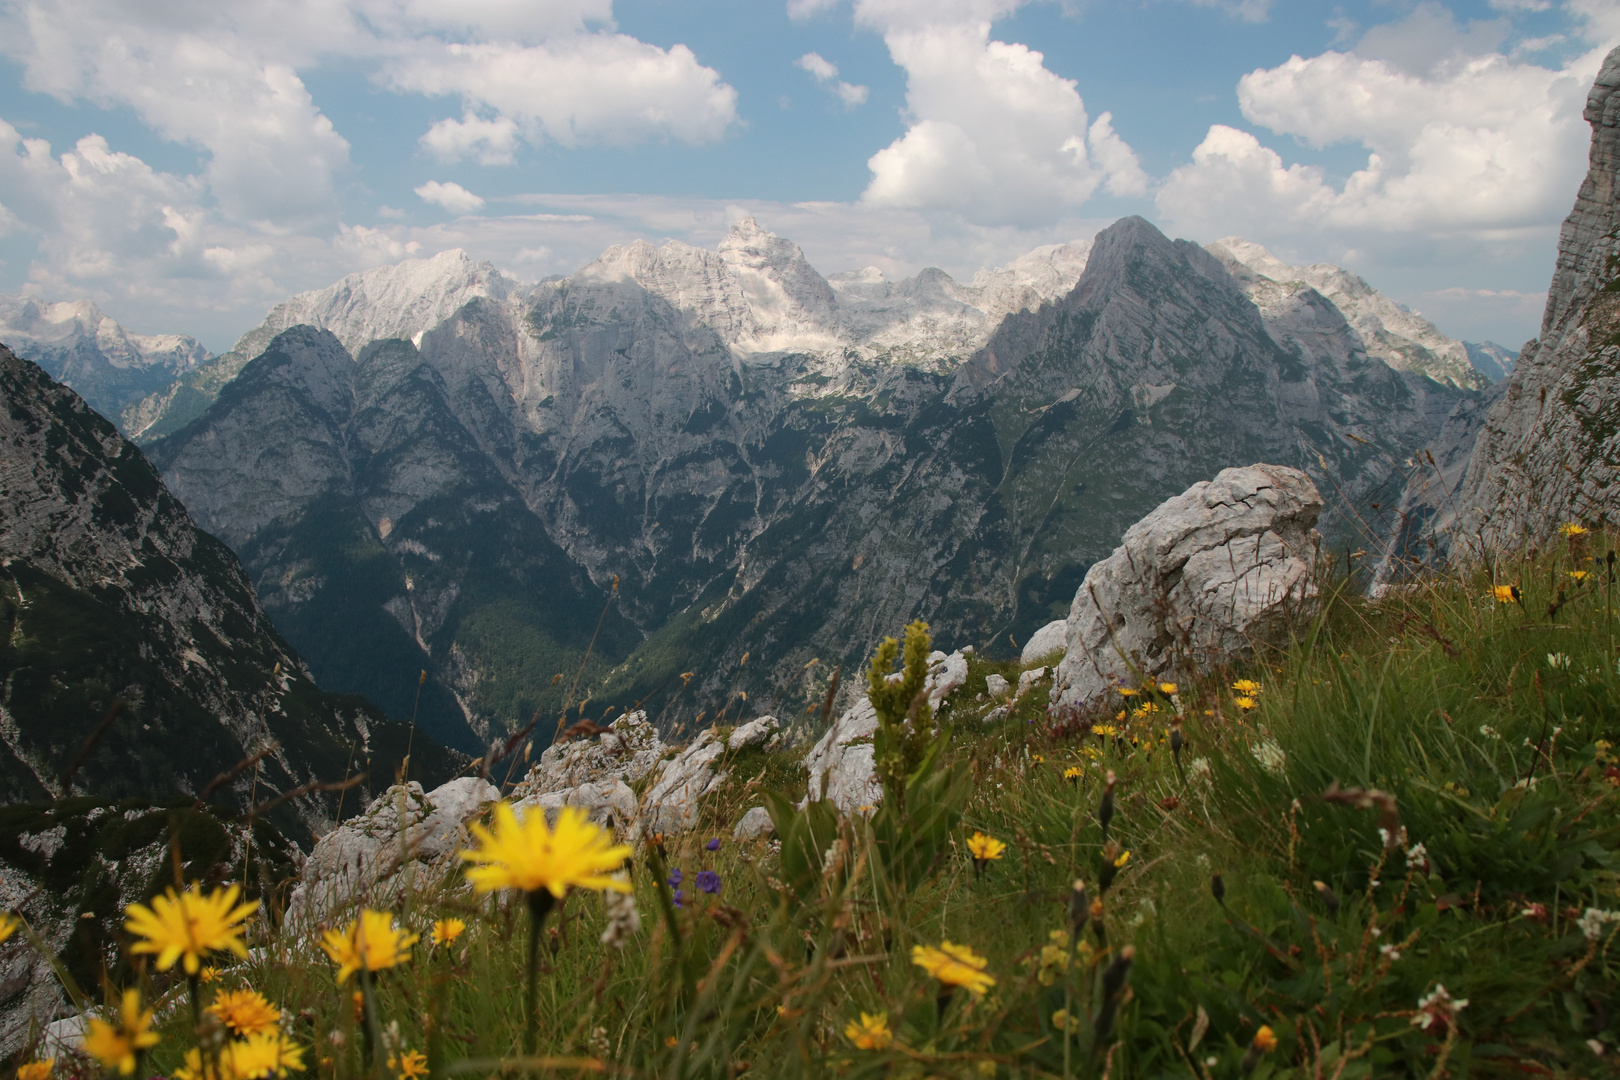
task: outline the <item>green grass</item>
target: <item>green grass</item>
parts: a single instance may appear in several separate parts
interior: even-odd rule
[[[637,851],[632,873],[644,925],[624,951],[602,946],[603,901],[575,892],[545,925],[536,1075],[959,1077],[1590,1077],[1608,1074],[1620,1047],[1617,922],[1594,922],[1587,909],[1619,910],[1620,680],[1616,670],[1614,598],[1605,538],[1590,535],[1494,571],[1457,574],[1375,602],[1327,589],[1326,612],[1293,647],[1182,686],[1147,717],[1114,716],[1144,699],[1114,699],[1083,719],[1121,729],[1104,739],[1079,722],[1054,733],[1035,694],[989,725],[979,695],[991,670],[1016,680],[1018,664],[972,663],[969,682],[939,717],[949,742],[933,767],[963,769],[971,780],[945,855],[918,879],[905,881],[864,815],[817,833],[811,875],[795,877],[766,843],[734,843],[728,825],[766,789],[803,785],[793,752],[737,754],[732,778],[707,807],[701,832]],[[494,1075],[520,1052],[526,918],[520,902],[476,899],[449,876],[399,912],[414,929],[457,913],[472,926],[451,948],[418,946],[412,964],[380,974],[379,1009],[403,1048],[425,1050],[440,1075]],[[226,971],[225,985],[250,984],[283,1005],[320,1076],[365,1076],[352,1003],[309,933],[260,929],[264,951]],[[951,994],[910,962],[912,946],[967,943],[998,982],[983,998]],[[1103,903],[1075,951],[1060,939],[1075,878]],[[883,1052],[856,1049],[842,1032],[861,1013],[886,1013],[895,1041]],[[1135,952],[1110,1030],[1101,1034],[1102,974],[1128,945]],[[964,842],[975,829],[1007,841],[1006,854],[976,875]],[[169,1022],[153,1064],[170,1068],[191,1036],[182,1009]],[[1423,1028],[1418,1003],[1440,985],[1467,1005]],[[1096,811],[1109,770],[1119,778],[1107,854]],[[1253,711],[1239,709],[1229,683],[1243,676],[1263,683]],[[685,908],[674,909],[665,880],[672,866],[684,871]],[[1166,724],[1178,711],[1187,744],[1175,761]],[[692,890],[697,871],[721,874],[718,897]],[[1099,890],[1102,862],[1129,853],[1107,892]],[[1492,584],[1518,585],[1519,602],[1493,600]],[[1250,1050],[1263,1024],[1277,1037],[1272,1051]],[[1079,1019],[1069,1039],[1053,1022],[1060,1009]]]

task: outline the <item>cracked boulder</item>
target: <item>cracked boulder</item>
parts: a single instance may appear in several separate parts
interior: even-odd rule
[[[875,773],[873,738],[878,725],[877,715],[866,694],[862,693],[853,706],[839,717],[805,757],[804,766],[808,774],[808,800],[829,799],[843,812],[850,813],[864,806],[872,806],[881,801],[882,787]]]
[[[686,749],[664,763],[653,786],[642,800],[644,827],[648,833],[676,833],[690,830],[697,825],[700,799],[723,783],[729,773],[716,767],[716,762],[726,753],[727,745],[711,728],[701,733]]]
[[[1057,667],[1050,699],[1055,705],[1084,706],[1118,685],[1134,685],[1140,677],[1181,676],[1241,658],[1257,644],[1283,645],[1316,611],[1315,561],[1320,538],[1314,529],[1324,503],[1309,476],[1293,468],[1259,464],[1226,470],[1168,500],[1128,530],[1114,554],[1092,566],[1076,594],[1067,623],[1064,658]]]
[[[534,796],[573,789],[583,784],[600,784],[621,781],[630,786],[654,771],[668,749],[643,711],[637,710],[623,715],[608,725],[607,731],[592,739],[576,739],[552,745],[543,752],[539,761],[513,790],[513,799],[522,800]]]

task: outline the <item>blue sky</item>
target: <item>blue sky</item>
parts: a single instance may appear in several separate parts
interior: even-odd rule
[[[895,277],[935,264],[963,277],[1043,243],[1079,238],[1128,213],[1201,243],[1239,233],[1292,261],[1345,264],[1457,336],[1517,345],[1536,331],[1562,219],[1584,170],[1588,131],[1580,107],[1605,49],[1620,40],[1620,2],[1512,0],[1475,4],[976,0],[176,0],[0,0],[0,291],[94,300],[138,332],[191,332],[221,350],[285,296],[365,267],[460,246],[527,280],[574,270],[611,243],[672,238],[712,246],[743,212],[798,242],[824,274],[873,264]]]

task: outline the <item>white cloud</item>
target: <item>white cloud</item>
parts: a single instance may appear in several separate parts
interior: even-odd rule
[[[1587,52],[1560,69],[1516,61],[1493,50],[1503,42],[1496,24],[1459,25],[1443,10],[1425,4],[1398,25],[1371,30],[1353,52],[1331,51],[1249,73],[1238,82],[1238,102],[1250,123],[1315,147],[1352,143],[1366,150],[1365,165],[1338,181],[1316,166],[1290,163],[1253,133],[1215,124],[1193,153],[1191,162],[1174,170],[1156,193],[1159,212],[1178,228],[1207,238],[1237,231],[1265,243],[1286,244],[1306,236],[1386,254],[1423,245],[1503,255],[1541,242],[1568,210],[1584,170],[1589,130],[1580,113],[1603,51]]]
[[[483,165],[512,164],[515,160],[515,150],[521,137],[517,123],[504,115],[493,119],[484,119],[468,111],[461,120],[447,119],[437,122],[418,141],[439,161],[452,162],[474,157]]]
[[[454,214],[469,214],[482,208],[485,204],[485,200],[458,184],[430,181],[413,189],[415,193],[426,202],[437,205]]]
[[[1145,192],[1146,178],[1134,153],[1107,122],[1092,126],[1074,82],[1045,68],[1043,55],[1025,46],[990,39],[990,20],[1015,8],[1018,0],[857,0],[856,19],[881,30],[893,58],[907,73],[908,132],[868,160],[873,176],[862,200],[873,206],[956,209],[984,223],[1030,223],[1051,218],[1086,201],[1104,182],[1115,194]]]
[[[856,85],[840,80],[834,82],[839,74],[839,67],[814,52],[805,54],[795,61],[795,65],[808,72],[821,84],[834,83],[829,88],[843,103],[847,109],[856,107],[865,103],[869,95],[869,88],[864,85]]]
[[[457,96],[468,109],[486,109],[515,124],[529,142],[537,145],[547,140],[570,147],[586,144],[624,145],[668,136],[691,144],[717,141],[736,118],[736,92],[714,69],[701,65],[688,47],[679,44],[664,49],[621,34],[597,33],[571,36],[529,46],[506,43],[440,43],[426,39],[414,45],[409,54],[387,64],[387,82],[392,88],[435,96]]]

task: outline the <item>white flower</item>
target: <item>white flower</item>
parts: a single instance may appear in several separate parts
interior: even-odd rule
[[[1417,1014],[1412,1017],[1411,1023],[1427,1032],[1440,1023],[1448,1028],[1455,1015],[1468,1005],[1468,999],[1453,998],[1442,984],[1437,983],[1433,989],[1419,1000]]]
[[[1595,942],[1602,936],[1604,926],[1611,922],[1620,922],[1620,913],[1588,907],[1577,923],[1587,940]]]
[[[1400,951],[1395,946],[1388,944],[1384,944],[1379,947],[1380,954],[1392,961],[1396,961],[1400,959],[1401,955]]]
[[[1254,757],[1266,771],[1278,775],[1282,770],[1286,760],[1286,753],[1275,740],[1267,738],[1254,746],[1252,752]]]
[[[603,895],[607,919],[607,925],[600,938],[603,944],[622,950],[640,929],[640,917],[633,893],[622,893],[612,890],[605,890]],[[614,875],[618,879],[628,881],[628,874],[622,871]]]
[[[1568,655],[1560,652],[1546,654],[1548,666],[1556,670],[1568,670],[1571,665],[1571,659]]]
[[[1490,738],[1500,738],[1495,728],[1487,724],[1482,724],[1479,728],[1479,732],[1482,736]]]
[[[1406,849],[1405,856],[1409,866],[1416,866],[1422,869],[1428,865],[1429,859],[1426,846],[1420,842]]]

